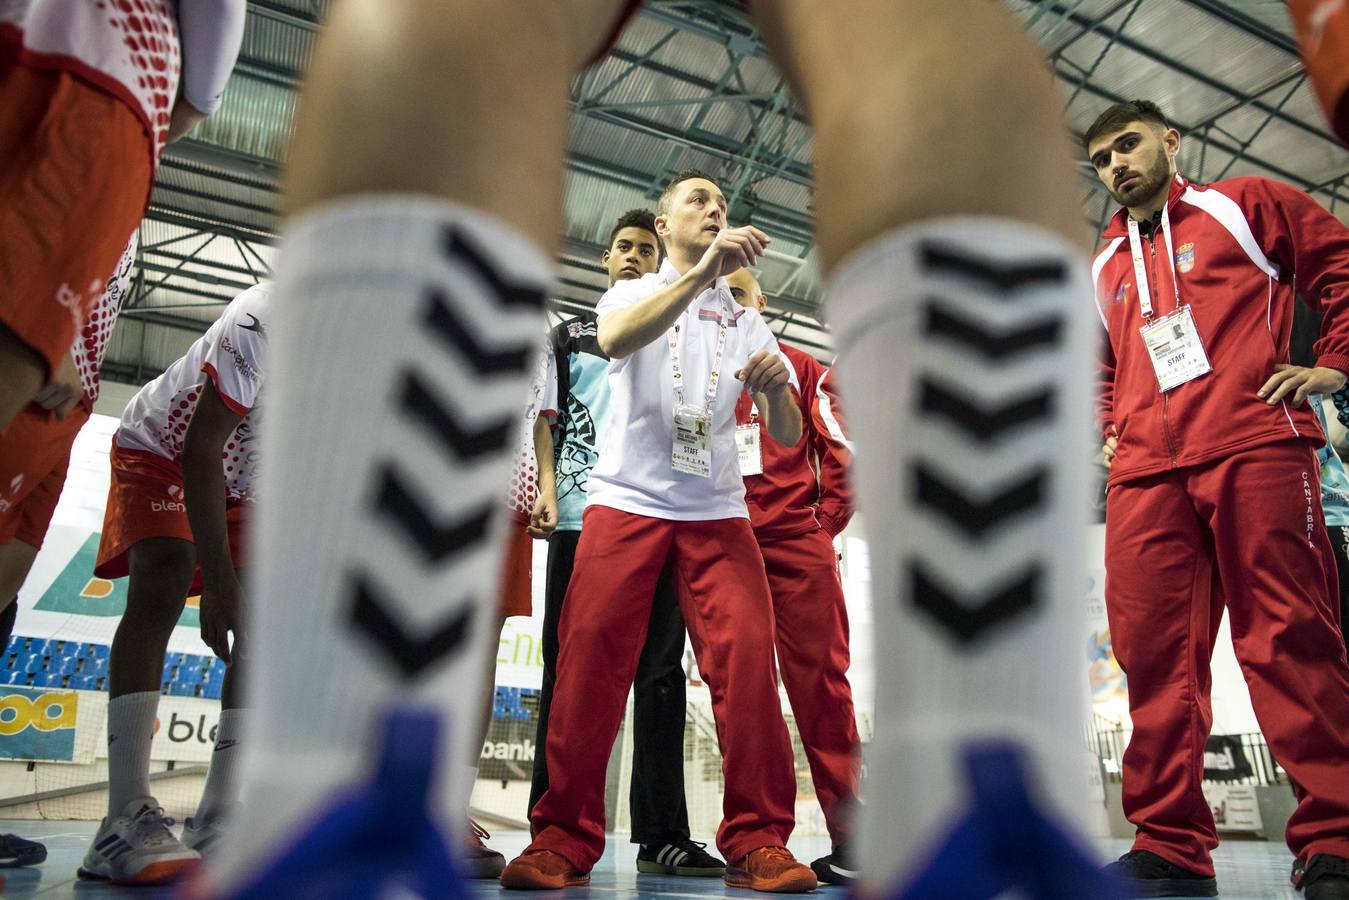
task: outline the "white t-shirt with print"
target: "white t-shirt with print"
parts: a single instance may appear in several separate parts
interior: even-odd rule
[[[538,471],[533,439],[533,428],[541,409],[545,390],[544,378],[548,369],[546,353],[536,362],[534,375],[530,383],[522,418],[521,429],[513,453],[511,478],[507,499],[508,508],[519,517],[528,517],[538,496]]]
[[[745,385],[734,377],[754,352],[775,352],[786,364],[792,386],[798,385],[795,373],[759,312],[737,306],[723,277],[688,304],[677,321],[679,358],[684,380],[684,403],[701,407],[705,400],[722,318],[729,316],[720,381],[712,408],[711,476],[705,477],[678,472],[671,465],[675,395],[668,333],[624,358],[611,361],[608,377],[611,391],[609,425],[587,489],[587,506],[600,505],[643,516],[682,521],[749,518],[734,440],[736,402]],[[637,304],[681,277],[668,258],[657,273],[617,283],[601,299],[596,310],[601,324],[608,313]]]
[[[115,439],[118,447],[150,452],[177,463],[181,461],[184,437],[202,389],[209,377],[225,406],[244,417],[227,440],[222,455],[227,495],[234,501],[252,501],[256,474],[258,398],[267,370],[267,332],[272,310],[272,284],[267,282],[248,289],[232,300],[218,320],[190,347],[186,354],[138,392],[124,411]]]

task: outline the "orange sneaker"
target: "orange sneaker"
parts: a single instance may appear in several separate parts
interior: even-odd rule
[[[818,880],[810,868],[796,860],[786,848],[777,846],[765,846],[752,851],[740,859],[728,865],[724,879],[728,886],[746,888],[763,892],[802,893],[812,891],[818,887]]]
[[[518,890],[548,890],[588,885],[590,880],[589,873],[580,871],[561,855],[549,850],[527,850],[505,867],[500,876],[500,882],[503,888]]]

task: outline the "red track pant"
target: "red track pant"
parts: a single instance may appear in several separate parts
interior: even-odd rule
[[[1127,676],[1133,735],[1123,759],[1123,812],[1138,827],[1134,848],[1148,850],[1186,868],[1212,875],[1210,852],[1218,842],[1212,817],[1201,791],[1204,745],[1211,726],[1209,662],[1224,604],[1228,610],[1235,653],[1247,683],[1256,715],[1272,753],[1295,782],[1299,803],[1288,824],[1286,838],[1295,857],[1327,853],[1349,857],[1349,666],[1338,628],[1338,583],[1319,500],[1319,467],[1311,444],[1290,441],[1251,449],[1228,458],[1112,486],[1107,499],[1106,600],[1114,651]]]
[[[548,788],[531,812],[532,850],[545,849],[561,854],[583,871],[589,871],[602,854],[605,839],[604,796],[606,769],[643,644],[657,578],[668,559],[672,566],[681,608],[702,676],[710,689],[723,763],[725,787],[717,847],[731,862],[762,846],[785,846],[794,824],[795,780],[792,751],[773,678],[773,611],[761,555],[747,519],[670,521],[594,506],[587,508],[559,630],[560,655],[547,735]]]
[[[794,713],[818,798],[833,844],[844,844],[849,834],[848,816],[855,804],[858,786],[858,735],[850,686],[846,674],[850,663],[848,618],[833,544],[827,533],[820,529],[805,534],[774,540],[761,539],[760,545],[773,602],[776,630],[777,663]]]

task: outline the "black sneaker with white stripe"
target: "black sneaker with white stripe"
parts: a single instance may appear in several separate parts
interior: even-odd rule
[[[722,877],[725,873],[725,863],[705,851],[706,844],[685,838],[666,842],[640,845],[637,858],[637,869],[640,874],[657,874],[692,877]]]
[[[853,883],[857,875],[847,845],[833,845],[830,854],[815,860],[811,864],[811,868],[820,882],[831,884],[845,885]]]
[[[44,845],[38,842],[25,839],[14,834],[0,834],[0,867],[17,867],[41,864],[47,858],[47,851]]]

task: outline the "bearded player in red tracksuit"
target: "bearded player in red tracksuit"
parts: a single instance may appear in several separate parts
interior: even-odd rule
[[[1337,573],[1320,506],[1316,447],[1326,439],[1306,397],[1340,389],[1349,370],[1349,230],[1301,190],[1255,176],[1196,185],[1175,171],[1180,137],[1153,103],[1134,101],[1109,108],[1088,130],[1083,142],[1097,174],[1124,208],[1111,220],[1092,268],[1100,314],[1109,336],[1103,347],[1100,411],[1107,463],[1106,602],[1115,652],[1127,676],[1133,736],[1123,760],[1123,811],[1138,828],[1133,850],[1112,867],[1156,896],[1213,896],[1217,891],[1210,854],[1219,841],[1201,787],[1205,741],[1211,725],[1209,661],[1224,606],[1230,618],[1234,647],[1270,750],[1292,779],[1299,800],[1285,835],[1296,860],[1293,881],[1311,897],[1349,897],[1349,666],[1338,630]],[[1295,292],[1325,314],[1314,368],[1288,365]]]
[[[817,878],[826,883],[850,884],[856,874],[849,843],[849,816],[857,798],[859,739],[847,671],[850,661],[848,619],[833,539],[846,526],[854,510],[846,474],[852,454],[834,411],[834,399],[825,386],[826,368],[805,352],[779,342],[779,346],[795,368],[801,389],[797,399],[805,427],[804,438],[791,448],[783,445],[759,428],[754,402],[744,393],[736,407],[737,439],[751,524],[763,557],[774,609],[777,664],[786,687],[831,841],[831,853],[811,863]],[[763,313],[767,301],[757,280],[746,268],[726,277],[733,297],[741,305]]]

